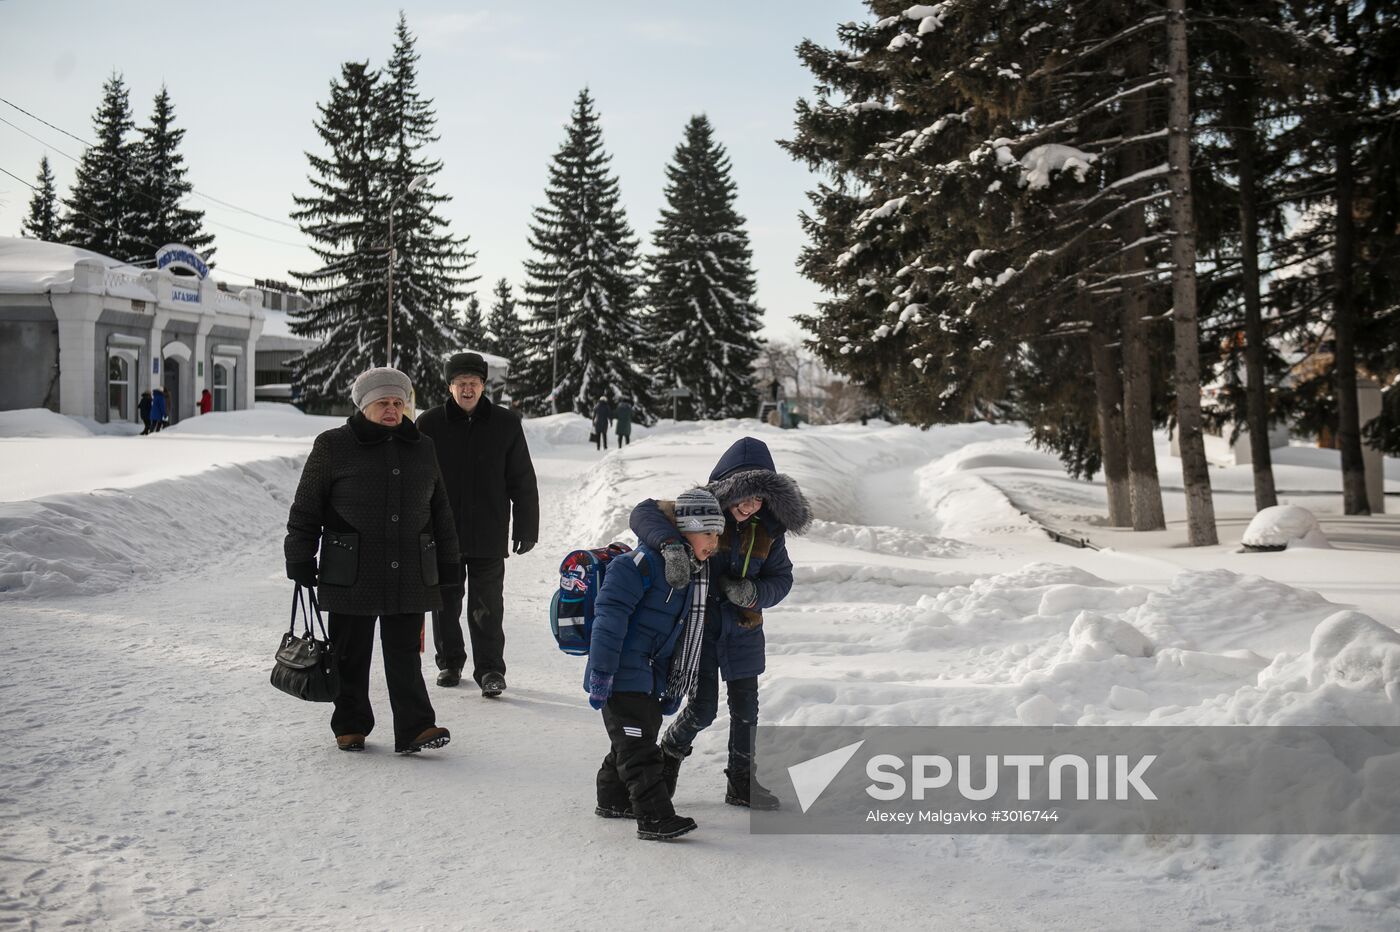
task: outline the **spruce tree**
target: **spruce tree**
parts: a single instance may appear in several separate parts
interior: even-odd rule
[[[115,73],[104,84],[103,99],[93,120],[96,143],[85,150],[77,168],[74,185],[64,202],[65,212],[60,234],[63,242],[124,261],[150,260],[161,244],[135,237],[139,162],[136,143],[128,137],[133,127],[127,88],[121,75]]]
[[[324,265],[313,272],[293,273],[313,300],[312,308],[296,316],[291,329],[297,334],[324,337],[324,342],[300,359],[296,377],[309,404],[322,407],[343,402],[353,379],[368,367],[390,364],[407,373],[414,385],[420,410],[447,397],[442,377],[443,360],[468,342],[456,306],[470,295],[472,254],[466,251],[465,240],[452,237],[436,208],[450,199],[433,191],[433,177],[442,170],[441,162],[427,158],[421,150],[435,140],[432,104],[417,93],[414,42],[401,15],[397,28],[395,48],[385,73],[376,72],[365,62],[346,62],[315,125],[328,154],[310,154],[312,195],[296,198],[298,219]],[[393,355],[386,363],[389,256],[393,255]],[[389,210],[394,212],[393,244],[389,243]]]
[[[29,205],[29,213],[22,225],[22,235],[45,241],[57,241],[59,233],[59,221],[55,180],[46,154],[41,159],[36,188]]]
[[[307,406],[320,411],[346,402],[352,382],[364,370],[385,364],[387,263],[384,185],[385,128],[379,107],[378,77],[365,62],[344,63],[339,80],[332,81],[329,101],[316,105],[320,114],[314,125],[325,146],[326,155],[309,153],[311,194],[294,198],[298,208],[293,214],[323,265],[312,272],[291,272],[312,302],[305,311],[292,312],[291,330],[297,335],[321,338],[324,342],[297,359],[295,381]]]
[[[592,98],[585,88],[577,96],[563,144],[550,162],[545,205],[534,209],[529,242],[536,256],[526,261],[525,305],[531,315],[523,327],[528,352],[520,368],[523,402],[529,410],[541,413],[571,411],[590,416],[599,398],[632,400],[637,421],[647,423],[653,409],[648,382],[633,357],[642,332],[637,318],[638,244],[619,202],[618,180],[611,172]]]
[[[203,230],[203,212],[182,206],[181,202],[191,193],[192,185],[186,179],[186,166],[179,148],[186,130],[174,127],[174,108],[167,89],[163,85],[156,96],[149,126],[141,127],[137,148],[139,168],[136,174],[133,237],[162,246],[173,243],[186,245],[197,251],[207,260],[213,255],[213,236]]]
[[[417,88],[417,63],[420,57],[402,11],[395,28],[394,50],[382,74],[378,105],[385,132],[384,173],[386,201],[382,209],[386,218],[394,200],[394,363],[413,380],[420,400],[442,401],[447,397],[441,369],[446,357],[480,339],[480,313],[478,304],[475,330],[464,324],[458,309],[472,294],[474,253],[467,250],[468,239],[453,236],[439,210],[452,198],[434,190],[436,176],[443,170],[442,161],[428,157],[426,147],[438,141],[433,101],[422,97]]]
[[[1400,113],[1394,105],[1400,90],[1395,51],[1400,45],[1400,21],[1393,4],[1369,0],[1329,3],[1311,0],[1293,5],[1300,30],[1323,36],[1333,51],[1325,73],[1312,87],[1294,125],[1286,131],[1293,153],[1288,191],[1296,219],[1278,250],[1290,271],[1270,286],[1293,321],[1298,341],[1306,346],[1329,342],[1332,353],[1323,371],[1295,386],[1296,401],[1306,421],[1328,429],[1340,450],[1345,513],[1370,514],[1357,394],[1358,365],[1380,372],[1395,367],[1400,359],[1400,333],[1395,266],[1400,257],[1396,232],[1400,225],[1400,145]],[[1367,435],[1383,444],[1400,408],[1391,401]]]
[[[515,373],[525,355],[525,346],[521,325],[515,310],[515,300],[509,282],[503,277],[497,282],[493,292],[493,302],[487,321],[488,334],[484,342],[489,352],[509,361],[511,374],[506,381],[506,391],[513,399],[516,395],[519,381]]]
[[[474,294],[469,300],[460,325],[462,344],[463,348],[485,349],[485,325],[480,302]]]
[[[724,147],[715,141],[709,120],[702,115],[692,117],[667,169],[666,203],[653,238],[654,254],[648,259],[650,316],[646,319],[652,358],[650,370],[658,394],[674,387],[689,390],[690,396],[680,399],[676,409],[689,418],[706,419],[752,416],[756,400],[751,373],[759,352],[757,336],[761,313],[753,301],[755,289],[751,252],[743,220],[735,208],[736,191]]]

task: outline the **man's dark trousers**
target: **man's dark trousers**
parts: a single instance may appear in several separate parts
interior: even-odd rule
[[[464,571],[456,584],[441,587],[443,610],[432,613],[436,664],[439,670],[463,668],[467,659],[461,622],[465,598],[468,633],[470,637],[474,679],[479,686],[483,676],[488,673],[505,674],[503,616],[504,558],[463,558]]]
[[[665,818],[676,814],[664,781],[662,753],[657,743],[662,717],[659,700],[650,694],[639,692],[620,692],[612,695],[602,709],[602,717],[612,745],[601,765],[596,778],[598,803],[600,807],[623,810],[630,806],[636,818],[651,821]]]

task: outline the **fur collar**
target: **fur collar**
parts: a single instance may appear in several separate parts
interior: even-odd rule
[[[715,496],[726,511],[733,505],[750,497],[761,496],[764,504],[756,515],[770,524],[776,523],[778,532],[788,530],[795,534],[802,534],[809,528],[812,518],[810,506],[796,482],[789,476],[764,469],[752,469],[733,473],[704,486]]]

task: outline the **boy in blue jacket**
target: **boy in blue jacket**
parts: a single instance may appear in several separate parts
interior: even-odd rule
[[[612,745],[597,774],[597,815],[607,818],[635,818],[641,840],[673,839],[696,829],[695,820],[675,814],[663,772],[663,756],[657,741],[663,714],[673,714],[696,683],[708,592],[708,572],[705,562],[715,551],[726,521],[716,497],[701,488],[680,495],[670,516],[673,529],[684,537],[691,554],[689,578],[668,584],[664,557],[643,542],[636,551],[612,560],[596,602],[585,683],[591,707],[600,710]]]

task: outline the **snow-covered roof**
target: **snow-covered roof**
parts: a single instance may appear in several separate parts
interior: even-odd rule
[[[0,236],[0,293],[12,294],[65,293],[69,291],[73,281],[75,264],[81,260],[97,260],[107,268],[138,275],[142,270],[110,257],[77,247],[27,238]]]

